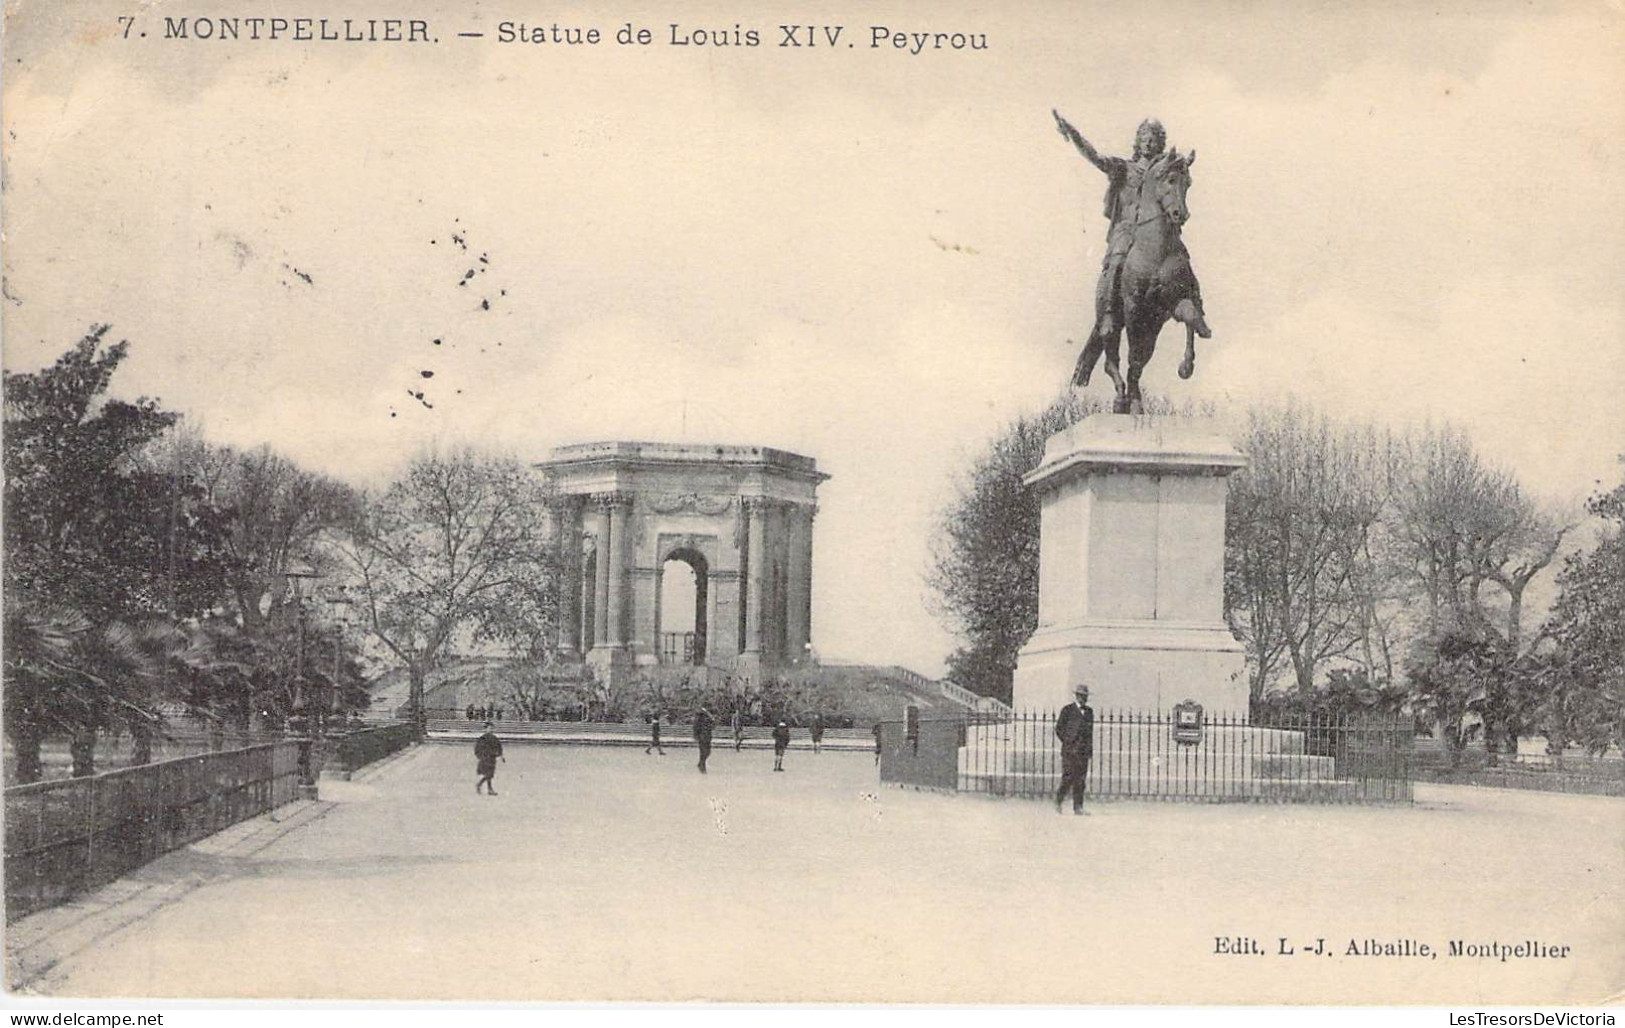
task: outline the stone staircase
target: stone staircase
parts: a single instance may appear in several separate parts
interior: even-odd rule
[[[833,665],[863,670],[916,700],[921,707],[956,713],[966,712],[979,713],[1008,714],[1011,709],[999,700],[974,693],[951,682],[935,680],[900,665],[883,665],[847,664],[825,661]]]

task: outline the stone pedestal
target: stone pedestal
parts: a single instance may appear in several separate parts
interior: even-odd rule
[[[1053,710],[1069,702],[1076,682],[1087,682],[1096,711],[1163,711],[1188,698],[1214,712],[1245,714],[1249,703],[1243,649],[1222,620],[1226,477],[1246,464],[1245,458],[1205,419],[1097,414],[1048,439],[1042,463],[1025,481],[1042,495],[1039,626],[1019,654],[1012,703],[1016,709]]]

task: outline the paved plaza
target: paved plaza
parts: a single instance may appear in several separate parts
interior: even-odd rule
[[[323,802],[284,809],[165,858],[86,900],[18,922],[8,933],[9,981],[22,994],[83,996],[544,1000],[836,1000],[1068,1002],[1597,1002],[1625,990],[1625,804],[1616,799],[1422,786],[1415,808],[1354,808],[1099,803],[1088,818],[1058,817],[1044,804],[880,788],[869,755],[791,752],[785,774],[772,773],[770,754],[719,748],[702,778],[688,749],[652,757],[635,748],[509,745],[493,799],[476,795],[470,747],[430,742],[390,759],[351,782],[323,782]],[[1349,940],[1390,942],[1567,945],[1567,957],[1348,956]],[[1215,953],[1254,938],[1266,955]],[[1305,952],[1323,937],[1330,954]],[[1298,951],[1279,955],[1280,936]]]

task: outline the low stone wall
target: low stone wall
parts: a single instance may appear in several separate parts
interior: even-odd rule
[[[1469,786],[1625,797],[1625,775],[1608,775],[1549,769],[1537,770],[1513,767],[1466,769],[1451,770],[1447,768],[1422,767],[1416,769],[1415,776],[1418,781]]]

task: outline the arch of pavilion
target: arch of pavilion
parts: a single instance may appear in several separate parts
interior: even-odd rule
[[[818,471],[814,458],[765,447],[633,442],[600,442],[561,447],[536,466],[551,487],[552,520],[565,552],[580,558],[565,563],[558,648],[564,660],[584,660],[616,679],[645,666],[690,664],[749,677],[806,659],[811,637],[812,551],[817,486],[830,477]],[[667,574],[693,572],[693,611],[662,610]],[[678,622],[685,631],[669,631]]]

